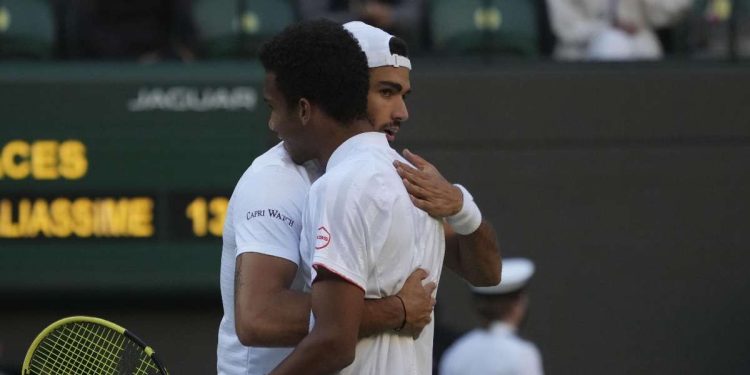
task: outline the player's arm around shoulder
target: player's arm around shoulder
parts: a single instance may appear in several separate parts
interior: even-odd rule
[[[482,219],[479,209],[466,189],[459,185],[453,185],[442,176],[436,167],[418,155],[404,149],[403,156],[414,166],[398,161],[394,161],[394,166],[401,177],[413,204],[433,217],[445,219],[445,238],[446,244],[445,265],[475,286],[490,286],[500,283],[501,257],[495,231],[489,222]]]

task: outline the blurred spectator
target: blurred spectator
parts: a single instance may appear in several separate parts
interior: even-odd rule
[[[692,0],[547,0],[552,27],[557,39],[555,54],[556,58],[564,60],[592,59],[597,60],[624,60],[657,59],[662,57],[662,47],[653,29],[673,24],[690,9]]]
[[[425,0],[298,0],[299,13],[302,19],[310,19],[325,18],[339,23],[343,23],[355,20],[359,20],[385,30],[390,33],[397,35],[404,39],[412,46],[416,46],[421,42],[424,26]]]
[[[173,59],[188,61],[194,59],[194,48],[196,40],[196,32],[191,13],[190,0],[71,0],[68,16],[70,26],[67,37],[71,57],[91,59],[136,59],[141,62],[149,62]]]
[[[734,52],[737,56],[750,57],[750,0],[741,0],[734,2],[730,0],[696,0],[695,6],[696,8],[690,24],[690,48],[694,57],[703,58],[716,58],[729,57],[731,53],[730,48],[734,48]],[[730,31],[735,27],[734,34]]]
[[[528,307],[527,285],[534,272],[534,264],[530,260],[522,258],[509,258],[502,261],[502,280],[498,285],[490,287],[470,287],[473,293],[475,306],[480,318],[481,327],[470,332],[455,342],[443,355],[440,365],[440,375],[460,375],[464,374],[481,375],[541,375],[543,371],[541,357],[535,345],[520,338],[516,333],[526,316]]]

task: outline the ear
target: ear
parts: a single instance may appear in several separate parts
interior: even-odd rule
[[[305,125],[309,122],[312,116],[312,106],[309,100],[305,98],[300,98],[298,102],[298,116],[302,124]]]

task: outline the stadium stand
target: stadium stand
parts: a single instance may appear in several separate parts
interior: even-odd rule
[[[690,17],[681,25],[680,34],[675,38],[682,48],[690,53],[690,57],[706,59],[729,58],[750,58],[750,0],[695,0]]]
[[[535,56],[539,53],[538,40],[537,9],[534,2],[523,0],[436,0],[431,3],[430,16],[432,41],[435,51],[453,54],[474,53],[505,54],[523,56]]]
[[[223,57],[232,56],[239,51],[238,12],[238,2],[235,0],[196,0],[193,4],[193,13],[197,28],[199,41],[198,50],[201,56],[216,57]]]
[[[45,0],[0,0],[0,57],[7,58],[24,58],[41,59],[50,58],[53,54],[55,29],[53,13],[49,2]]]
[[[193,60],[196,40],[196,32],[192,17],[191,0],[58,0],[64,4],[58,10],[64,30],[60,38],[66,50],[62,55],[75,59],[111,60],[149,62],[168,60],[177,60],[188,61]]]
[[[255,56],[257,50],[261,43],[280,31],[286,26],[296,20],[294,9],[290,2],[285,0],[196,0],[193,6],[194,17],[198,28],[200,43],[199,51],[203,57],[211,58],[230,57]]]

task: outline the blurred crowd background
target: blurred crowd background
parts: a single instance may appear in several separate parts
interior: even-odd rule
[[[296,20],[324,17],[343,22],[358,18],[406,38],[414,55],[478,55],[493,58],[580,60],[630,60],[672,58],[695,59],[733,59],[750,57],[750,0],[338,0],[5,0],[0,0],[0,55],[4,59],[38,59],[71,60],[94,59],[152,61],[253,58],[261,42]]]

